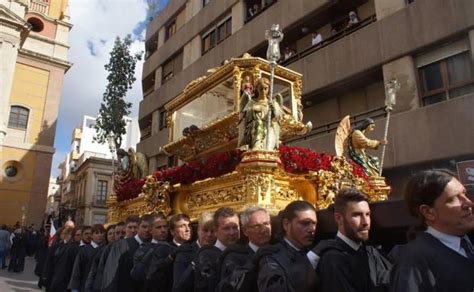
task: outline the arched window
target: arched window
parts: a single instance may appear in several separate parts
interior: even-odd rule
[[[9,118],[8,127],[20,129],[25,129],[27,128],[29,113],[29,109],[19,106],[11,106],[10,114]]]

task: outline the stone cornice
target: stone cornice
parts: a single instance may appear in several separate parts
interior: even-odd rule
[[[59,45],[65,47],[69,49],[70,47],[69,45],[61,42],[59,42],[54,39],[49,38],[33,32],[29,36],[29,38],[34,39],[35,39],[48,43],[55,45]]]
[[[25,150],[29,150],[54,154],[55,152],[55,148],[51,146],[34,144],[28,143],[16,143],[4,142],[3,147],[13,148],[18,149]]]
[[[23,44],[27,37],[32,26],[26,22],[23,18],[18,15],[14,13],[4,5],[0,3],[0,25],[8,27],[14,29],[20,33],[20,46]]]
[[[35,61],[38,61],[54,65],[55,66],[62,68],[67,72],[67,71],[73,64],[67,61],[52,57],[41,54],[24,49],[20,49],[19,51],[19,55],[23,57],[31,59]]]

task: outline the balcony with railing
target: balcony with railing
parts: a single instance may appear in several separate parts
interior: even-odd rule
[[[29,8],[30,10],[44,14],[48,14],[49,10],[49,5],[48,0],[29,0]]]
[[[79,166],[83,164],[88,158],[92,157],[101,158],[106,158],[104,159],[110,158],[109,154],[100,153],[96,152],[89,151],[85,151],[80,157],[77,162],[78,167]]]
[[[362,20],[356,25],[346,28],[336,32],[331,36],[323,40],[316,45],[312,45],[301,51],[296,52],[289,57],[281,61],[280,65],[286,66],[311,54],[318,50],[319,50],[361,29],[377,20],[375,15],[372,15]]]

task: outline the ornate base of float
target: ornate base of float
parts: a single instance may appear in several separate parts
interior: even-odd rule
[[[124,220],[128,215],[161,212],[167,215],[179,213],[186,213],[194,220],[204,211],[212,212],[221,207],[231,207],[240,212],[249,206],[260,206],[266,208],[274,216],[289,203],[295,200],[305,200],[313,204],[319,209],[324,209],[333,203],[335,195],[341,188],[354,187],[363,191],[368,194],[371,201],[386,200],[391,188],[386,185],[383,177],[369,178],[369,181],[353,175],[351,164],[345,158],[335,156],[331,162],[331,170],[322,170],[299,175],[285,172],[281,164],[278,151],[247,151],[243,155],[240,163],[234,172],[215,178],[211,178],[186,185],[177,184],[172,186],[166,182],[159,182],[152,176],[148,176],[142,192],[137,198],[120,202],[109,200],[109,222]]]

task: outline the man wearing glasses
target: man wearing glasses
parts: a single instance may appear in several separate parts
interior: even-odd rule
[[[271,237],[271,226],[270,215],[264,208],[254,207],[248,207],[241,215],[241,220],[242,230],[244,234],[248,239],[248,244],[244,245],[235,245],[231,246],[223,253],[222,258],[220,282],[218,287],[218,291],[229,291],[228,287],[234,285],[238,282],[243,282],[236,279],[242,279],[249,269],[253,269],[252,264],[254,256],[259,249],[268,245]],[[251,281],[256,284],[256,279]],[[257,287],[253,287],[255,292]]]

